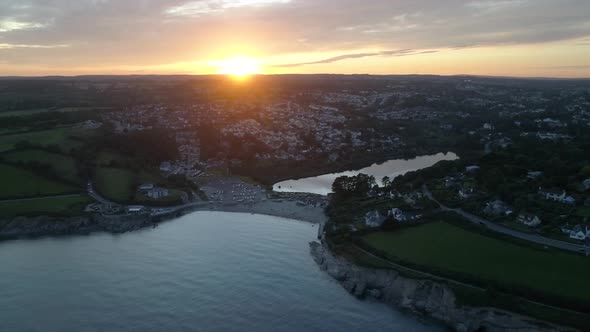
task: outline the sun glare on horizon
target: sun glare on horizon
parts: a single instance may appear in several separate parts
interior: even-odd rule
[[[215,63],[218,69],[219,74],[231,76],[232,78],[239,79],[244,79],[252,75],[259,74],[261,73],[261,69],[258,61],[248,57],[239,56],[227,59],[216,62]]]

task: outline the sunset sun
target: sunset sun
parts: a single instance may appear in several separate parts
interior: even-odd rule
[[[234,78],[243,79],[251,75],[260,74],[260,66],[258,61],[254,59],[240,56],[241,57],[235,57],[217,62],[215,63],[218,68],[218,74],[228,75]]]

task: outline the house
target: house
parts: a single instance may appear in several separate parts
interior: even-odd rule
[[[449,188],[454,187],[458,185],[458,179],[454,178],[456,177],[446,176],[447,177],[443,178],[443,181],[445,188]]]
[[[143,184],[138,187],[138,191],[146,191],[154,189],[155,186],[152,184]]]
[[[493,130],[494,128],[494,126],[493,125],[489,123],[485,123],[483,126],[483,129],[486,130]]]
[[[163,172],[171,172],[172,170],[172,166],[171,162],[167,161],[163,162],[162,162],[160,166],[160,171]]]
[[[472,173],[476,172],[480,170],[480,167],[475,165],[471,166],[468,166],[465,168],[466,172],[471,173]]]
[[[584,227],[580,225],[577,225],[570,231],[569,236],[570,238],[583,241],[584,240],[586,239],[588,235],[587,232],[588,231],[587,227]]]
[[[562,192],[556,191],[549,191],[541,189],[539,189],[538,193],[543,199],[550,200],[566,204],[571,204],[571,205],[575,204],[576,200],[572,196],[568,196],[564,189]]]
[[[582,184],[585,190],[590,190],[590,178],[587,179],[582,182]]]
[[[523,213],[518,216],[517,221],[527,226],[531,227],[535,227],[539,226],[541,223],[540,217],[539,219],[538,216],[526,213]]]
[[[509,215],[513,213],[512,209],[504,202],[500,200],[496,200],[491,202],[486,203],[486,207],[484,209],[484,213],[488,214],[489,215],[499,216],[504,215]]]
[[[127,206],[126,209],[127,213],[129,213],[131,214],[144,212],[146,208],[143,206],[133,205],[131,206]]]
[[[369,227],[378,227],[382,226],[386,219],[387,218],[383,216],[377,211],[373,211],[367,213],[364,218],[365,222],[365,224]]]
[[[402,197],[402,195],[398,192],[394,190],[389,192],[389,198],[391,199],[395,199],[399,197]]]
[[[158,199],[169,196],[169,190],[164,188],[154,188],[150,190],[149,190],[146,195],[151,198],[154,199]]]
[[[544,174],[543,172],[537,171],[529,171],[527,174],[527,178],[533,180],[537,179],[543,176]]]
[[[465,188],[467,187],[462,187],[458,192],[458,196],[462,199],[467,199],[474,195],[475,190],[471,187]]]
[[[568,196],[561,202],[563,203],[571,205],[575,205],[576,204],[576,200],[572,196]]]
[[[573,228],[568,225],[563,225],[561,229],[563,233],[568,235],[570,238],[582,241],[588,239],[590,239],[590,226],[588,225],[582,226],[584,225],[577,225],[573,227]]]
[[[406,217],[402,210],[398,208],[393,208],[388,212],[388,216],[393,217],[395,221],[401,222],[406,221],[407,218]]]

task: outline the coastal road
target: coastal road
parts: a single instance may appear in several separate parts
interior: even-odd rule
[[[94,190],[93,185],[91,181],[88,181],[87,187],[87,191],[88,195],[97,201],[103,204],[112,205],[120,205],[120,204],[113,202],[110,201],[104,198],[100,195]]]
[[[475,224],[486,227],[487,229],[516,238],[550,247],[553,247],[565,250],[585,253],[588,248],[585,246],[553,239],[534,234],[522,232],[506,227],[472,214],[460,209],[450,208],[444,205],[434,198],[432,194],[425,185],[423,188],[423,193],[431,200],[438,204],[443,211],[449,211],[457,213],[469,221]]]

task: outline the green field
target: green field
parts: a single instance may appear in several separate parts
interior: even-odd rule
[[[11,166],[0,164],[0,188],[0,199],[5,198],[14,198],[56,195],[80,191],[80,189],[60,182],[42,177],[28,171],[19,169]]]
[[[100,167],[94,170],[94,181],[96,190],[102,195],[109,199],[122,202],[131,200],[135,192],[135,181],[136,175],[132,171],[124,169],[103,167]]]
[[[106,107],[68,107],[66,108],[50,109],[46,108],[34,109],[15,111],[10,111],[0,112],[0,118],[3,117],[26,116],[34,115],[42,113],[55,112],[72,112],[81,111],[94,110],[98,111],[111,109]]]
[[[81,142],[77,140],[70,138],[71,135],[78,136],[83,134],[80,130],[73,128],[58,128],[56,129],[39,131],[10,135],[4,135],[0,136],[0,152],[3,152],[14,149],[16,143],[27,141],[32,144],[39,144],[45,146],[52,145],[56,145],[67,151],[77,147],[81,146]]]
[[[437,222],[386,233],[382,232],[370,234],[363,238],[367,244],[385,253],[390,259],[405,261],[434,270],[463,274],[482,280],[494,281],[544,292],[550,294],[586,300],[590,300],[590,258],[558,251],[544,251],[515,244],[465,230],[457,226],[441,222]]]
[[[75,183],[82,183],[82,181],[78,175],[78,171],[76,165],[76,161],[72,158],[68,156],[44,151],[31,149],[32,150],[25,150],[10,152],[1,156],[7,161],[12,162],[24,162],[22,163],[35,162],[51,165],[54,171],[56,176]]]
[[[27,128],[20,128],[16,127],[18,128],[6,128],[0,129],[0,135],[6,135],[19,133],[27,130]]]
[[[136,188],[139,184],[146,183],[151,183],[156,184],[166,182],[160,176],[143,170],[138,173],[134,173],[132,170],[120,168],[106,167],[97,167],[94,172],[93,182],[94,181],[96,190],[102,195],[109,199],[120,202],[130,202],[135,198]]]
[[[88,196],[83,195],[79,196],[75,196],[48,198],[42,198],[8,202],[0,202],[0,217],[9,217],[33,215],[48,215],[71,216],[80,215],[84,209],[84,207],[93,201]]]
[[[121,154],[109,151],[100,151],[97,156],[97,157],[96,161],[99,166],[105,166],[109,167],[112,162],[123,164],[127,163],[130,159],[130,158]]]
[[[576,212],[576,215],[582,217],[586,218],[590,217],[590,207],[584,206],[583,207],[579,207]]]

